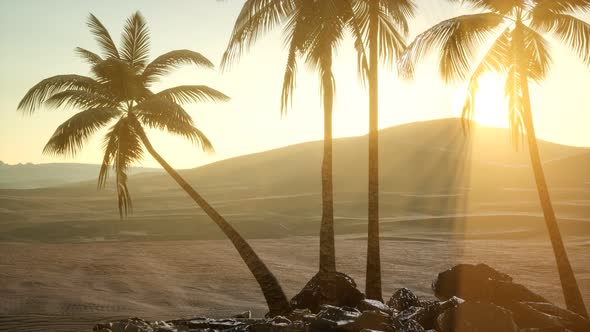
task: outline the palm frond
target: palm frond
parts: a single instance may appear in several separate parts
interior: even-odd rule
[[[326,70],[327,67],[331,67],[332,57],[339,44],[343,40],[347,27],[348,13],[345,13],[346,7],[336,0],[326,0],[324,1],[311,1],[303,2],[309,7],[303,9],[305,18],[302,23],[306,29],[305,33],[302,38],[303,40],[300,51],[305,57],[305,61],[312,69],[317,71]],[[319,76],[324,76],[321,72]]]
[[[409,28],[408,19],[414,17],[417,7],[415,1],[411,0],[380,0],[379,5],[381,6],[381,10],[385,13],[394,24],[393,25],[396,29],[394,30],[399,31],[400,35],[407,35],[409,32]]]
[[[560,41],[566,45],[578,55],[586,65],[590,65],[590,24],[582,20],[571,15],[552,12],[551,11],[543,12],[544,8],[536,8],[532,16],[531,25],[533,28],[544,32],[552,32]]]
[[[287,62],[284,73],[282,90],[281,95],[281,115],[286,115],[288,109],[292,104],[292,96],[294,92],[296,84],[297,64],[297,58],[303,46],[302,46],[305,41],[307,30],[305,23],[305,12],[302,7],[296,7],[293,11],[285,27],[285,43],[288,47],[288,51]]]
[[[89,64],[91,65],[95,65],[99,63],[104,60],[99,56],[99,55],[83,48],[77,47],[74,51]]]
[[[479,9],[483,9],[493,11],[500,14],[506,14],[512,11],[516,8],[521,8],[525,9],[526,0],[449,0],[452,2],[456,2],[467,3],[471,4],[473,8]]]
[[[196,103],[212,101],[213,102],[227,102],[230,98],[221,92],[219,91],[204,85],[184,85],[163,90],[154,95],[157,98],[166,99],[178,104]]]
[[[533,11],[533,13],[537,15],[559,14],[574,13],[580,11],[586,11],[590,10],[590,0],[533,0],[535,4]]]
[[[366,37],[363,32],[363,28],[366,24],[368,17],[368,7],[365,1],[353,0],[352,4],[350,4],[352,11],[352,17],[347,22],[348,28],[351,32],[354,40],[354,47],[357,53],[357,74],[361,83],[364,87],[367,86],[369,71],[367,48],[365,47],[366,41]]]
[[[552,58],[549,52],[549,44],[541,34],[530,28],[523,25],[523,32],[525,56],[528,58],[528,77],[537,82],[542,81],[547,76],[552,62]]]
[[[149,54],[149,45],[150,47],[149,32],[145,20],[139,12],[135,12],[127,21],[124,27],[121,40],[122,44],[121,51],[121,58],[126,61],[136,74],[140,72],[146,65]]]
[[[113,108],[91,108],[76,114],[59,126],[49,140],[43,150],[44,154],[64,155],[73,157],[83,146],[89,137],[116,117],[122,113],[118,110]]]
[[[209,152],[214,152],[213,147],[209,139],[200,130],[195,127],[191,117],[181,106],[170,100],[155,96],[139,104],[135,107],[134,112],[141,123],[147,127],[165,131],[182,137],[190,141],[198,146],[204,151]]]
[[[490,12],[478,14],[465,15],[446,20],[434,26],[416,37],[399,59],[398,64],[399,72],[402,77],[409,78],[413,77],[415,65],[422,60],[426,53],[432,49],[441,48],[441,53],[439,69],[443,79],[447,82],[455,80],[464,80],[470,71],[471,63],[476,47],[488,38],[503,21],[503,16]]]
[[[49,108],[61,108],[59,107],[69,108],[86,109],[93,108],[110,107],[115,108],[119,105],[113,98],[109,98],[107,94],[98,94],[82,90],[66,90],[55,94],[54,94],[45,101],[44,105]]]
[[[116,46],[113,41],[108,31],[100,21],[92,14],[90,14],[88,20],[87,24],[90,29],[91,33],[92,33],[102,49],[103,53],[106,57],[119,58],[119,53]]]
[[[511,137],[511,141],[518,150],[519,145],[523,145],[524,133],[525,135],[524,117],[523,98],[521,86],[521,78],[517,71],[516,66],[511,66],[508,72],[507,79],[505,85],[505,92],[508,102],[508,111],[509,129]]]
[[[393,65],[398,58],[399,58],[406,48],[405,36],[407,33],[407,23],[401,25],[403,29],[400,33],[398,29],[399,24],[396,22],[402,19],[393,20],[389,19],[392,14],[387,10],[379,10],[377,14],[378,20],[378,30],[379,56],[383,61],[389,65]]]
[[[58,75],[45,79],[38,83],[29,90],[20,102],[17,109],[28,113],[32,113],[43,103],[54,94],[67,90],[81,90],[97,94],[101,94],[105,93],[105,89],[95,80],[89,77],[85,76],[70,74],[72,75]]]
[[[294,40],[293,42],[292,40],[289,50],[283,81],[281,96],[281,115],[285,115],[287,111],[292,105],[292,96],[294,92],[296,85],[297,61],[297,46]]]
[[[221,70],[227,70],[235,62],[253,45],[255,41],[265,33],[273,29],[283,20],[290,15],[298,0],[247,0],[237,18],[227,48],[223,55],[221,63]]]
[[[200,53],[188,50],[176,50],[164,54],[158,57],[153,61],[147,65],[143,72],[142,76],[145,82],[148,83],[154,82],[158,78],[178,68],[182,65],[194,65],[208,69],[213,69],[214,67],[213,63]]]
[[[92,67],[93,74],[97,77],[97,81],[101,83],[101,85],[105,87],[120,101],[134,100],[144,98],[148,93],[147,89],[143,83],[141,77],[135,74],[133,70],[124,60],[109,58]]]
[[[143,156],[143,146],[138,135],[137,130],[127,116],[120,119],[109,131],[106,135],[104,141],[104,156],[99,175],[98,185],[100,189],[105,186],[109,173],[109,169],[111,165],[115,173],[116,179],[115,183],[117,188],[118,207],[121,218],[125,217],[128,213],[132,212],[132,202],[127,185],[127,172],[134,162],[141,160]]]

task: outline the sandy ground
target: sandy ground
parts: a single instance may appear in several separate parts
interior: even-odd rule
[[[256,283],[228,241],[203,241],[164,241],[74,244],[0,244],[0,331],[7,331],[89,331],[95,322],[116,317],[136,316],[153,319],[169,319],[202,315],[225,316],[251,309],[256,317],[265,314],[265,303]],[[382,242],[384,296],[389,297],[398,287],[409,287],[425,298],[431,296],[430,285],[437,273],[459,262],[484,262],[513,276],[516,282],[520,282],[556,303],[563,304],[558,278],[550,246],[544,239],[486,240],[439,240],[425,236],[395,238],[386,234]],[[251,240],[252,244],[279,278],[288,296],[293,296],[317,270],[317,237],[292,237],[275,240]],[[360,287],[364,287],[365,240],[346,235],[337,239],[338,269],[354,277]],[[571,237],[567,239],[568,248],[586,303],[590,305],[590,241],[585,237]]]

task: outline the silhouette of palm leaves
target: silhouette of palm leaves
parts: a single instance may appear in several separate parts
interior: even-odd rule
[[[212,144],[202,131],[196,128],[191,117],[181,105],[208,101],[225,102],[230,98],[216,90],[204,85],[186,85],[174,87],[155,93],[150,90],[151,86],[163,76],[183,65],[193,65],[209,69],[215,66],[201,54],[188,50],[178,50],[166,53],[148,63],[150,38],[146,23],[138,11],[127,20],[123,30],[120,49],[116,47],[107,29],[93,14],[89,16],[88,25],[99,45],[102,56],[82,48],[76,48],[75,52],[91,66],[91,76],[71,75],[59,75],[43,80],[30,89],[18,105],[18,109],[27,113],[32,113],[42,106],[49,108],[70,108],[81,110],[58,127],[44,148],[43,153],[74,156],[93,134],[113,122],[103,140],[104,157],[99,175],[98,186],[105,187],[109,173],[109,168],[113,168],[115,174],[120,216],[125,216],[131,211],[132,203],[127,184],[127,172],[130,166],[142,159],[144,147],[139,136],[147,128],[155,128],[186,138],[205,151],[213,151]]]

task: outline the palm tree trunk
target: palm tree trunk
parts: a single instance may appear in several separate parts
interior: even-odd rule
[[[379,157],[378,106],[378,36],[377,15],[378,5],[375,0],[370,2],[369,33],[369,132],[368,154],[369,158],[368,191],[368,218],[366,284],[366,294],[367,298],[382,301],[381,269],[380,252],[379,217]]]
[[[332,114],[333,108],[334,86],[332,71],[332,53],[330,48],[325,55],[322,71],[322,85],[324,113],[324,151],[321,169],[322,191],[322,217],[320,231],[320,259],[319,268],[320,272],[335,272],[336,268],[334,231],[333,200],[333,177],[332,166],[333,162],[332,153],[333,148],[332,139]]]
[[[560,232],[550,197],[543,168],[538,149],[535,131],[533,123],[527,77],[525,72],[521,70],[521,77],[526,78],[521,81],[522,86],[524,106],[525,113],[524,120],[530,157],[539,197],[557,265],[562,288],[567,308],[571,311],[575,312],[587,318],[588,314],[572,268]]]
[[[149,140],[143,131],[138,133],[144,145],[148,151],[168,173],[185,191],[205,212],[219,227],[232,243],[246,264],[258,283],[266,300],[269,310],[268,316],[274,316],[284,314],[290,311],[290,306],[286,296],[276,278],[243,237],[200,195],[155,151]]]
[[[532,114],[528,81],[528,59],[523,56],[524,44],[522,21],[519,15],[514,32],[515,47],[514,50],[517,61],[523,100],[523,119],[532,167],[539,197],[554,254],[556,261],[565,301],[566,305],[568,309],[588,318],[588,315],[583,300],[562,239],[550,197],[543,168],[538,149]]]

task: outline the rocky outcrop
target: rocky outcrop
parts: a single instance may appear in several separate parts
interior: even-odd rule
[[[364,298],[364,294],[358,290],[356,284],[352,278],[342,273],[335,272],[333,273],[317,273],[291,301],[292,308],[299,309],[308,309],[315,313],[317,313],[322,305],[326,305],[356,307]]]
[[[432,286],[435,296],[441,299],[448,299],[454,295],[467,301],[477,301],[488,302],[500,305],[504,305],[521,301],[538,302],[549,302],[541,296],[529,290],[524,286],[513,282],[510,276],[494,269],[485,264],[472,265],[468,264],[461,264],[443,272],[439,273]]]
[[[314,276],[292,300],[293,311],[285,316],[263,319],[252,319],[249,310],[228,319],[195,318],[183,320],[149,322],[137,318],[95,325],[94,332],[178,332],[182,331],[201,332],[225,331],[230,332],[367,332],[374,331],[397,332],[573,332],[590,331],[590,321],[579,315],[550,303],[524,286],[514,283],[511,277],[484,264],[472,265],[462,264],[440,273],[433,283],[433,290],[439,300],[418,298],[411,290],[404,288],[397,290],[386,303],[364,298],[352,278],[340,273]]]

